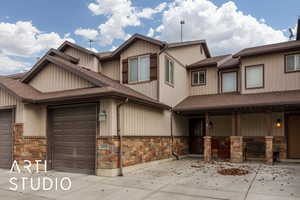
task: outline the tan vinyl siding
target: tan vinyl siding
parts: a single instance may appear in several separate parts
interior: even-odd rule
[[[93,85],[89,82],[70,72],[66,71],[63,69],[58,67],[51,63],[50,63],[32,79],[29,83],[31,86],[42,92],[50,92],[68,90],[75,89],[92,87]]]
[[[255,113],[253,114],[242,114],[241,117],[241,122],[242,126],[241,127],[242,135],[245,136],[266,136],[267,134],[267,125],[266,114],[262,113]],[[278,128],[275,125],[276,120],[279,118],[283,121],[283,114],[281,113],[272,113],[272,135],[275,136],[284,136],[284,128],[283,124],[282,127]]]
[[[120,62],[119,60],[115,60],[113,61],[109,61],[101,63],[101,73],[102,73],[107,76],[115,80],[120,80]]]
[[[212,123],[212,127],[210,130],[210,136],[231,136],[232,134],[232,130],[231,115],[226,115],[222,116],[213,116],[209,117],[209,118]]]
[[[201,46],[202,45],[190,45],[192,46],[187,46],[174,48],[168,49],[167,52],[178,60],[185,65],[189,65],[206,58],[206,56],[204,50],[203,50],[201,55],[201,49],[200,51]]]
[[[25,104],[24,107],[24,136],[46,136],[46,132],[47,112],[46,106],[42,105]]]
[[[4,89],[0,88],[0,109],[9,106],[15,106],[16,108],[15,119],[16,123],[23,123],[23,108],[24,106],[22,102],[20,101],[15,97],[11,95]]]
[[[131,57],[135,56],[142,55],[157,53],[160,51],[160,47],[151,43],[145,41],[139,40],[135,42],[125,50],[121,53],[120,65],[122,70],[122,61],[122,60]],[[142,83],[134,85],[131,85],[130,87],[144,94],[145,95],[156,99],[157,97],[157,89],[158,91],[157,81],[153,81],[146,83]],[[122,71],[121,69],[120,71],[120,78],[122,82]],[[127,85],[125,86],[130,86],[128,85]]]
[[[90,69],[91,70],[97,72],[99,72],[99,62],[97,58],[97,57],[94,56],[86,53],[74,48],[70,47],[64,51],[64,53],[79,59],[79,65],[83,66]]]
[[[163,52],[159,57],[159,62],[160,70],[159,68],[160,88],[160,101],[172,107],[176,105],[181,101],[188,96],[189,92],[188,79],[188,73],[185,67],[180,65],[174,60],[170,58],[174,63],[174,84],[171,86],[165,82],[165,59],[167,55]]]
[[[242,58],[242,82],[241,80],[242,86],[242,93],[257,93],[268,92],[279,91],[296,90],[300,90],[300,73],[285,73],[284,59],[284,55],[292,53],[291,51],[287,53],[282,53],[258,56],[247,58]],[[258,89],[245,89],[245,66],[253,65],[257,65],[259,64],[264,64],[264,71],[265,77],[264,88]]]
[[[100,101],[100,107],[99,112],[105,112],[107,115],[107,119],[104,121],[99,121],[99,123],[100,131],[99,136],[103,137],[104,136],[116,136],[117,134],[117,103],[115,100],[109,99],[104,99]]]
[[[157,81],[155,80],[156,81],[145,82],[147,83],[133,84],[126,84],[126,86],[131,88],[141,93],[154,99],[157,99]]]
[[[206,71],[206,83],[205,85],[193,86],[191,84],[191,72],[189,72],[189,78],[188,83],[190,90],[190,94],[191,96],[196,95],[202,95],[217,94],[218,92],[218,74],[217,69],[216,67],[213,67],[205,69],[200,69]]]

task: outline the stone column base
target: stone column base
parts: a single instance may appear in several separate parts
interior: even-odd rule
[[[266,149],[265,152],[265,156],[266,164],[273,164],[273,141],[274,137],[272,136],[266,136],[265,138],[265,142],[266,146],[265,144]]]
[[[231,158],[230,156],[231,162],[236,163],[240,163],[244,161],[243,148],[243,136],[231,136],[230,139],[230,152]]]
[[[212,152],[211,145],[212,141],[211,143],[212,137],[210,136],[204,136],[204,161],[206,162],[210,162],[212,158]]]

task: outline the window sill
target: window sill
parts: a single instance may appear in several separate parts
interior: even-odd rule
[[[191,84],[192,87],[196,87],[199,86],[197,87],[202,86],[206,86],[206,83],[202,83],[204,84]]]
[[[165,84],[173,88],[174,88],[174,83],[172,84],[168,82],[165,82]]]
[[[145,81],[131,82],[126,83],[129,85],[134,85],[147,83],[151,82],[151,80],[147,80]]]

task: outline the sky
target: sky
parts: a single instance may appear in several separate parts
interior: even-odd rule
[[[300,0],[280,0],[276,1],[264,0],[234,0],[230,1],[224,0],[75,0],[28,0],[24,1],[16,0],[2,0],[0,4],[0,74],[11,74],[26,71],[46,52],[51,48],[56,48],[66,40],[73,42],[89,49],[89,40],[93,40],[92,50],[97,52],[113,50],[135,33],[139,33],[165,41],[172,42],[180,42],[180,20],[184,20],[183,31],[183,41],[205,39],[213,55],[235,53],[244,48],[289,40],[288,28],[292,28],[295,34],[297,20],[300,13]]]

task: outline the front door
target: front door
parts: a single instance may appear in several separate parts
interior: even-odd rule
[[[300,144],[299,146],[300,138],[300,115],[289,115],[288,118],[288,158],[293,159],[300,159]]]
[[[190,119],[189,123],[190,127],[190,153],[193,154],[203,154],[203,145],[204,127],[204,119],[200,118],[198,119]]]

